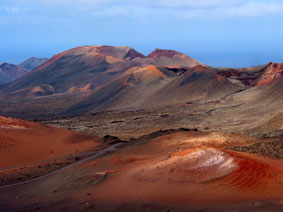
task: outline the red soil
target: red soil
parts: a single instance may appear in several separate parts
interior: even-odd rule
[[[93,187],[87,191],[96,193],[96,200],[101,201],[120,202],[129,202],[137,200],[148,201],[168,205],[177,205],[220,204],[227,204],[243,202],[257,201],[279,200],[283,198],[283,170],[281,167],[282,163],[271,159],[254,156],[250,154],[237,153],[216,148],[208,147],[202,147],[200,148],[192,148],[171,153],[166,159],[157,155],[157,157],[149,157],[153,153],[148,152],[143,158],[140,153],[145,151],[141,149],[139,156],[130,156],[114,155],[109,159],[113,162],[111,166],[106,160],[102,161],[93,168],[99,170],[103,167],[108,168],[104,173],[111,173],[111,176],[103,184]],[[123,191],[123,193],[117,191]]]
[[[222,81],[222,77],[218,74],[216,74],[216,78],[218,82],[221,82]]]
[[[136,157],[132,156],[130,157],[126,157],[122,155],[119,155],[111,159],[112,160],[114,164],[119,165],[125,165],[133,163],[140,161],[152,159],[148,157]]]
[[[152,52],[146,57],[151,58],[157,58],[164,57],[173,58],[177,56],[185,57],[183,56],[186,56],[182,54],[173,50],[168,50],[158,49],[154,49],[156,50]]]
[[[276,82],[283,77],[283,63],[270,63],[268,66],[261,75],[258,80],[256,84],[256,86],[269,85],[271,85]]]
[[[271,85],[273,84],[283,77],[283,63],[269,63],[266,67],[256,72],[250,71],[252,72],[246,71],[242,71],[234,69],[230,69],[223,71],[218,71],[218,75],[219,75],[226,78],[232,78],[240,80],[244,85],[249,86],[256,86]],[[245,76],[240,76],[243,75]]]
[[[90,150],[94,150],[102,147],[100,138],[96,136],[92,136],[80,133],[73,132],[63,129],[46,126],[31,122],[8,118],[0,117],[0,168],[14,166],[46,160],[70,154],[75,154],[84,152]]]
[[[234,158],[239,167],[238,169],[225,178],[225,181],[231,186],[243,192],[250,193],[257,196],[262,196],[264,197],[269,195],[267,194],[278,194],[278,197],[281,198],[283,197],[283,185],[279,182],[282,182],[283,178],[283,169],[275,162],[269,159],[265,158],[253,158],[253,156],[249,155],[230,153]]]
[[[238,140],[238,144],[253,140],[244,136],[228,135],[217,133],[201,133],[189,132],[187,133],[179,133],[157,137],[147,142],[143,141],[126,147],[116,152],[94,160],[85,162],[55,175],[32,184],[27,184],[22,187],[15,188],[15,194],[20,193],[27,200],[16,200],[25,204],[35,205],[36,200],[40,203],[54,201],[53,207],[61,200],[68,200],[65,206],[70,207],[69,199],[78,204],[88,202],[94,203],[96,211],[125,211],[119,208],[132,202],[134,209],[128,211],[136,211],[136,204],[143,204],[149,202],[156,205],[164,205],[168,207],[191,208],[218,208],[210,211],[231,211],[229,207],[240,208],[245,207],[256,201],[261,203],[268,202],[272,204],[280,204],[283,199],[283,175],[282,160],[278,160],[261,157],[251,154],[234,152],[224,149]],[[10,195],[11,200],[16,201],[14,196]],[[220,210],[221,207],[228,207],[226,210]],[[74,212],[84,210],[73,209]],[[182,211],[194,211],[192,210],[178,210]]]

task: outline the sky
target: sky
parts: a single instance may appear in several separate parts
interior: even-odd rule
[[[74,47],[86,45],[100,45],[129,46],[146,55],[156,48],[173,49],[184,53],[208,65],[219,67],[240,67],[253,66],[273,62],[283,62],[283,0],[278,0],[0,0],[0,62],[5,62],[17,64],[30,57],[49,57],[60,52]]]

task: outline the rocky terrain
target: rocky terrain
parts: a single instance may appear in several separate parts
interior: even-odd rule
[[[133,211],[151,211],[155,212],[182,211],[282,211],[283,191],[283,151],[283,114],[282,77],[283,65],[279,63],[271,63],[259,66],[246,68],[218,68],[210,67],[174,50],[165,50],[157,49],[146,56],[129,47],[95,46],[84,46],[65,51],[54,56],[38,67],[18,80],[0,87],[0,114],[7,117],[0,117],[0,211]]]

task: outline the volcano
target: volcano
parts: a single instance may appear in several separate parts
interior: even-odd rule
[[[175,51],[163,50],[156,50],[146,57],[132,48],[128,47],[96,46],[84,46],[65,51],[54,56],[23,78],[9,85],[4,89],[4,93],[9,97],[16,96],[16,98],[20,98],[24,96],[43,96],[64,93],[68,92],[92,90],[111,80],[120,74],[122,74],[131,67],[140,67],[148,65],[163,66],[180,65],[192,67],[201,63],[185,55]]]

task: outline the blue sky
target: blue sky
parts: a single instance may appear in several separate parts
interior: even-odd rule
[[[49,57],[64,50],[81,45],[99,45],[130,46],[143,53],[147,54],[156,48],[174,49],[184,53],[206,64],[219,67],[220,66],[240,67],[257,65],[269,62],[283,62],[283,1],[277,0],[0,0],[0,62],[18,63],[32,56]]]

